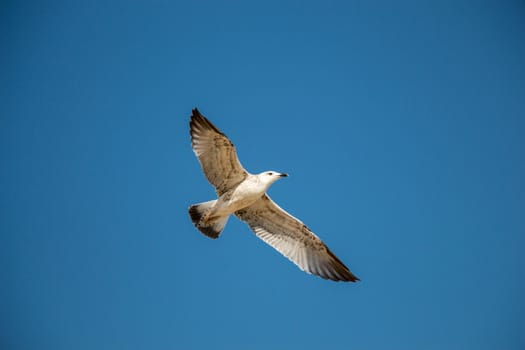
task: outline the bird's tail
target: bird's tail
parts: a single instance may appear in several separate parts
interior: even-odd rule
[[[224,216],[203,220],[202,219],[211,207],[215,204],[216,200],[209,201],[192,205],[189,208],[189,214],[192,221],[196,228],[205,235],[209,237],[214,239],[218,238],[220,234],[224,228],[228,220],[229,216]]]

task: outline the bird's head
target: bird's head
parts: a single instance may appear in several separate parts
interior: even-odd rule
[[[265,183],[268,187],[270,185],[279,179],[283,178],[288,176],[288,174],[276,172],[277,171],[267,171],[260,174],[259,173],[259,178],[261,182]]]

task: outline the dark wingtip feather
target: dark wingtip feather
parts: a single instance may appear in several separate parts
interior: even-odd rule
[[[356,276],[354,275],[349,271],[349,275],[345,277],[348,278],[342,281],[352,282],[356,282],[361,280]]]
[[[199,112],[199,111],[197,107],[196,107],[192,109],[192,117],[201,116],[203,115]]]
[[[352,273],[349,269],[331,250],[326,247],[328,254],[334,259],[336,266],[337,264],[336,269],[338,273],[338,279],[334,279],[335,281],[354,282],[360,281],[360,279]]]
[[[211,129],[221,135],[225,136],[225,134],[221,131],[202,114],[199,111],[196,107],[192,109],[192,114],[190,120],[190,130],[192,130],[198,128],[206,128]]]

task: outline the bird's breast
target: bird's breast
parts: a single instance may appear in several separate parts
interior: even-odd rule
[[[265,192],[265,187],[257,183],[249,181],[245,181],[238,186],[230,192],[225,194],[221,197],[228,209],[231,213],[246,207],[252,204],[260,198]]]

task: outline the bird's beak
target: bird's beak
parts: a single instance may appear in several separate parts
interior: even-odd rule
[[[284,173],[282,173],[281,172],[280,177],[288,177],[288,174]]]

